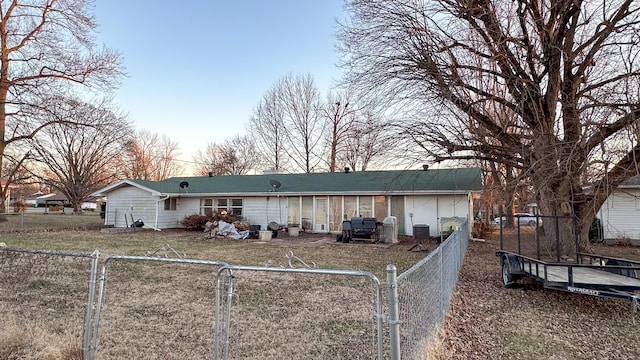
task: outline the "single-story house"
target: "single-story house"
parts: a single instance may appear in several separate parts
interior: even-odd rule
[[[603,239],[608,240],[621,239],[640,240],[640,176],[635,176],[624,182],[611,193],[601,207],[596,216],[601,220],[603,231]]]
[[[36,198],[36,202],[37,206],[45,208],[51,206],[58,206],[67,207],[71,205],[68,199],[64,194],[60,193],[50,193],[41,195]]]
[[[177,177],[160,181],[122,180],[95,192],[92,196],[103,196],[107,198],[105,213],[105,225],[120,227],[130,226],[133,220],[141,219],[146,226],[157,230],[182,227],[181,222],[186,216],[194,214],[210,215],[224,210],[239,215],[251,224],[260,225],[264,228],[273,221],[283,226],[299,226],[303,231],[334,233],[342,232],[342,220],[354,217],[374,217],[381,222],[388,216],[397,216],[400,234],[413,235],[413,225],[429,225],[430,236],[436,236],[443,230],[441,222],[453,218],[473,218],[473,195],[482,192],[482,177],[480,168],[458,168],[450,169],[408,170],[287,174],[279,174],[185,177]]]

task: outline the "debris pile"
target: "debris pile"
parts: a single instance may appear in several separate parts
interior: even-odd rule
[[[222,238],[227,237],[235,239],[246,239],[249,235],[249,223],[237,221],[233,223],[228,223],[221,220],[215,221],[210,221],[205,224],[204,235],[204,239]]]

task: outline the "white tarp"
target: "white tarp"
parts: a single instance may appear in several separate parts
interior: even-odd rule
[[[249,236],[249,231],[244,231],[238,232],[234,225],[220,220],[218,223],[218,230],[217,234],[218,234],[235,239],[245,239]]]

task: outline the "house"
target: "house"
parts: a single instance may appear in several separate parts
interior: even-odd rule
[[[603,239],[608,240],[621,239],[640,240],[640,176],[635,176],[625,181],[611,193],[598,211],[597,216],[601,221],[603,233]]]
[[[64,194],[60,193],[50,193],[48,194],[44,194],[37,197],[36,200],[37,207],[41,207],[46,208],[50,206],[58,206],[67,207],[71,205],[68,199]]]
[[[123,180],[99,190],[92,195],[106,197],[105,224],[117,227],[128,227],[134,220],[141,219],[145,225],[158,230],[181,227],[180,221],[190,214],[210,215],[224,210],[241,216],[251,224],[260,225],[264,228],[272,221],[284,226],[297,226],[309,232],[341,232],[343,219],[359,216],[376,218],[379,222],[389,215],[398,217],[399,234],[413,235],[413,225],[427,225],[432,236],[438,235],[441,230],[440,219],[463,218],[471,219],[473,206],[472,194],[482,192],[481,170],[477,168],[452,169],[407,170],[321,173],[185,177],[178,177],[160,181]]]

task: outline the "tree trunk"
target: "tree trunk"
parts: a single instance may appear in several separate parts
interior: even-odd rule
[[[73,206],[73,210],[72,214],[75,215],[79,215],[83,214],[82,203],[82,201],[74,201],[72,202]]]
[[[6,198],[6,194],[7,188],[5,187],[1,187],[0,185],[0,223],[3,222],[8,222],[8,219],[6,215],[7,209],[7,205],[5,200]]]
[[[549,177],[540,178],[539,176],[535,176],[531,179],[539,184],[547,184],[538,188],[538,204],[542,213],[545,217],[543,220],[543,227],[544,231],[541,231],[541,247],[546,256],[557,257],[575,257],[577,252],[576,245],[576,239],[582,250],[585,246],[583,239],[579,230],[581,227],[578,210],[581,204],[576,202],[577,194],[575,190],[580,189],[579,185],[574,184],[575,181],[569,178],[558,176],[554,179]]]

